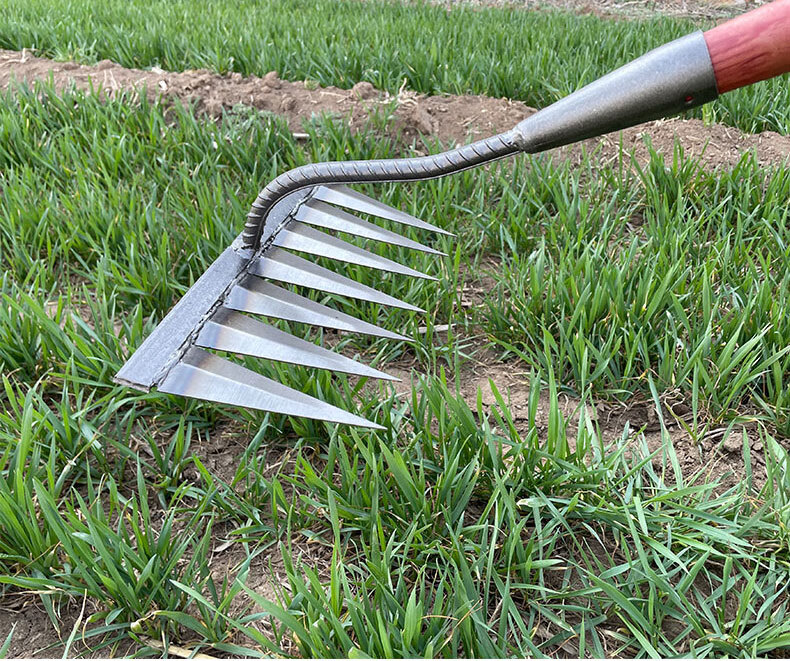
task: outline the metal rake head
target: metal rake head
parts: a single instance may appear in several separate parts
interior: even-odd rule
[[[280,199],[270,215],[271,225],[264,241],[257,239],[258,250],[245,249],[242,235],[206,271],[119,371],[115,381],[146,391],[154,387],[163,392],[279,413],[368,427],[380,426],[270,379],[212,352],[216,350],[359,376],[395,380],[390,376],[359,362],[292,335],[250,316],[254,315],[397,340],[409,339],[304,297],[286,287],[292,285],[387,306],[422,312],[419,308],[314,263],[295,253],[327,258],[411,277],[434,278],[340,239],[323,230],[329,230],[438,255],[443,253],[354,215],[348,211],[360,212],[441,235],[447,232],[341,185],[327,186],[320,185]]]
[[[164,392],[291,415],[371,427],[379,426],[273,381],[211,352],[216,350],[365,376],[391,378],[376,370],[292,336],[252,318],[245,313],[396,339],[404,337],[314,302],[282,287],[282,283],[413,310],[412,306],[295,255],[292,251],[334,259],[412,277],[430,277],[336,238],[322,230],[337,231],[427,252],[434,250],[355,216],[340,207],[433,232],[447,232],[347,188],[346,183],[414,181],[444,176],[520,152],[535,153],[679,112],[717,98],[717,82],[704,34],[699,31],[658,48],[524,120],[511,131],[436,155],[399,159],[322,163],[303,166],[282,174],[266,186],[254,202],[242,234],[207,270],[115,376],[118,382],[145,390],[155,387]]]

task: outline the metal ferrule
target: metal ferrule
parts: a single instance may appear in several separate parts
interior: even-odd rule
[[[637,59],[584,87],[519,123],[515,129],[519,146],[522,151],[535,153],[629,127],[644,122],[672,115],[713,100],[718,96],[713,66],[703,34],[699,31],[659,47]]]

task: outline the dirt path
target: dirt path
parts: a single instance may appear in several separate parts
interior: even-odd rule
[[[198,109],[214,116],[241,104],[284,116],[293,132],[303,131],[303,122],[316,115],[328,114],[348,123],[352,129],[363,128],[373,113],[393,118],[392,129],[409,143],[421,135],[437,138],[449,146],[508,130],[535,111],[521,102],[478,96],[426,96],[404,91],[395,96],[377,90],[364,81],[349,90],[281,80],[274,71],[261,78],[231,74],[224,76],[202,70],[177,73],[158,70],[127,69],[107,60],[94,65],[81,65],[71,62],[55,62],[23,52],[0,51],[0,86],[5,87],[14,82],[51,81],[58,90],[72,85],[84,90],[93,88],[109,96],[133,89],[145,89],[149,97],[159,96],[197,104]],[[602,161],[615,160],[620,152],[620,137],[626,149],[633,149],[640,163],[649,158],[644,139],[648,135],[656,151],[671,155],[676,138],[689,156],[699,157],[705,167],[733,167],[746,151],[752,151],[763,165],[783,163],[790,155],[790,137],[771,132],[749,135],[726,125],[706,125],[700,120],[669,119],[648,123],[614,134],[562,150],[564,155],[578,154],[582,146],[588,150],[599,148],[598,156]]]
[[[458,6],[485,7],[505,7],[523,10],[556,9],[575,12],[581,14],[594,14],[601,17],[618,19],[653,18],[657,16],[685,17],[711,20],[728,18],[756,7],[764,2],[749,0],[433,0],[434,4],[453,8]]]

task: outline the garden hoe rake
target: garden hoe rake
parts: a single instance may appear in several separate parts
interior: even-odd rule
[[[432,253],[436,251],[352,214],[360,213],[416,228],[430,234],[447,232],[350,189],[347,184],[371,182],[400,182],[442,177],[521,152],[535,153],[673,114],[715,99],[716,95],[790,71],[790,0],[778,0],[705,32],[691,34],[656,49],[522,121],[511,131],[435,155],[399,159],[318,163],[302,166],[278,176],[261,191],[250,210],[243,232],[204,273],[117,373],[116,382],[147,391],[152,388],[168,393],[290,415],[370,427],[379,426],[265,377],[210,351],[214,350],[369,377],[390,378],[386,374],[289,334],[248,315],[254,315],[394,339],[407,338],[298,295],[283,284],[415,311],[416,307],[315,264],[296,253],[341,261],[399,274],[409,279],[431,277],[336,238],[324,229]]]

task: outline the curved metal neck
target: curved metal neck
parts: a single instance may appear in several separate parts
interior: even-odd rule
[[[520,151],[515,132],[511,131],[438,154],[411,158],[328,162],[305,165],[286,172],[272,181],[260,192],[249,213],[242,236],[243,249],[254,249],[259,245],[269,213],[280,200],[296,191],[322,184],[381,182],[404,182],[440,177],[493,161]]]
[[[322,184],[414,181],[444,176],[493,161],[521,151],[535,153],[677,113],[713,100],[718,95],[712,63],[702,32],[697,32],[660,47],[575,92],[521,122],[511,131],[439,154],[413,158],[319,163],[302,166],[278,176],[261,191],[249,212],[242,236],[242,248],[253,251],[259,245],[271,211],[280,200],[296,191]]]

